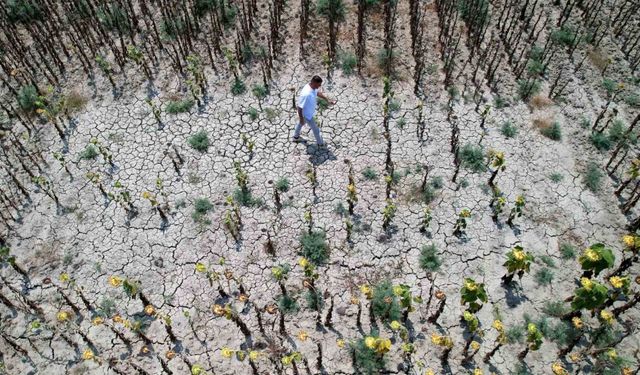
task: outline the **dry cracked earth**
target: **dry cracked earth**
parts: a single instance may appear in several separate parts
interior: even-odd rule
[[[515,373],[526,368],[533,374],[550,374],[560,345],[548,338],[520,364],[516,357],[527,345],[522,338],[508,341],[486,364],[481,360],[495,345],[498,334],[491,324],[500,318],[508,330],[544,318],[551,327],[560,321],[546,314],[545,305],[570,298],[582,273],[576,258],[565,258],[559,248],[569,243],[579,253],[594,243],[606,243],[620,262],[627,219],[619,210],[614,181],[606,177],[597,194],[584,187],[583,176],[588,160],[603,164],[609,156],[594,149],[579,121],[584,116],[595,118],[606,98],[595,89],[600,72],[589,66],[567,86],[572,100],[535,108],[514,98],[506,108],[492,108],[484,120],[474,103],[462,97],[454,101],[450,114],[439,71],[428,77],[426,101],[420,107],[409,72],[402,69],[392,86],[398,105],[390,120],[391,156],[396,174],[389,194],[397,210],[389,228],[384,229],[386,140],[383,135],[383,84],[379,76],[347,76],[338,71],[322,87],[338,104],[318,110],[317,118],[328,148],[318,149],[308,128],[303,129],[304,143],[290,142],[296,117],[292,107],[293,94],[321,67],[318,61],[300,62],[292,46],[266,99],[259,101],[249,93],[234,97],[228,90],[228,79],[210,76],[207,102],[185,114],[163,114],[159,123],[145,102],[147,92],[143,88],[113,100],[104,81],[96,83],[106,88],[75,116],[66,145],[50,130],[39,135],[45,149],[65,151],[69,173],[48,156],[49,174],[61,206],[35,187],[30,205],[6,240],[25,275],[6,264],[2,269],[2,306],[2,371],[9,374],[188,374],[199,368],[211,374],[351,374],[355,372],[350,346],[374,329],[392,343],[384,365],[388,373]],[[374,287],[384,280],[409,286],[411,294],[422,298],[403,324],[412,340],[413,354],[403,352],[401,333],[379,319],[373,319],[362,285]],[[451,145],[452,124],[459,126],[459,143],[505,152],[506,167],[495,180],[508,201],[497,222],[492,217],[491,192],[487,185],[492,170],[477,173],[462,167],[457,175]],[[325,298],[320,314],[307,306],[299,239],[309,228],[325,231],[330,259],[318,267],[315,287]],[[481,346],[466,362],[469,334],[461,320],[460,289],[466,277],[485,284],[489,299],[477,314],[482,334],[473,337]],[[518,245],[535,255],[531,271],[508,287],[502,285],[506,252]],[[273,268],[287,263],[292,267],[283,285],[298,304],[297,311],[284,315],[285,333],[281,332],[280,312],[272,310],[283,291],[273,276]],[[238,189],[236,161],[248,177],[248,188],[257,204],[241,206],[226,199]],[[562,124],[562,140],[556,141],[543,137],[533,123],[541,118],[552,118]],[[618,355],[631,358],[630,369],[637,369],[638,335],[634,333],[617,346]],[[421,247],[433,244],[442,263],[435,273],[420,268]],[[112,155],[111,163],[102,155],[87,161],[79,156],[94,138]],[[416,198],[415,191],[427,172],[435,195],[429,205]],[[446,364],[439,360],[444,349],[432,343],[432,334],[451,336],[454,344]],[[567,360],[561,363],[572,373],[594,373],[591,359]],[[203,129],[211,142],[205,153],[189,147],[189,137]],[[636,307],[621,315],[614,323],[619,330],[638,323]],[[250,333],[248,338],[233,320],[215,312],[214,305],[231,308]],[[460,210],[471,210],[464,236],[452,234]],[[347,210],[350,165],[358,198],[351,215]],[[518,195],[526,197],[522,216],[505,223]],[[197,199],[207,198],[213,205],[198,221],[193,216]],[[276,205],[274,195],[276,181],[286,177],[290,186]],[[446,294],[445,308],[435,323],[427,321],[441,304],[434,291]],[[111,197],[128,190],[134,211]],[[518,129],[514,137],[505,137],[500,128],[508,120]],[[536,276],[544,269],[554,276],[550,284],[539,283]],[[161,99],[178,86],[174,81],[159,89]],[[432,217],[426,231],[420,230],[427,207]],[[241,221],[234,233],[227,218],[236,219],[236,207]],[[283,364],[283,356],[300,353],[294,364]],[[599,325],[598,319],[584,315],[585,324]],[[240,360],[235,353],[250,353],[254,357]],[[256,120],[249,115],[250,106],[259,110]],[[97,173],[99,183],[86,178],[87,173]],[[438,54],[432,50],[427,57],[437,64]],[[424,137],[420,138],[420,117],[425,121]],[[426,32],[434,45],[437,32]],[[516,88],[505,79],[505,92]],[[122,283],[136,289],[131,297]],[[629,270],[632,277],[638,273],[637,263]],[[496,98],[485,94],[487,105]],[[398,38],[409,32],[401,29]]]

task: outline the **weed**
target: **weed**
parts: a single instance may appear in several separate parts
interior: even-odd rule
[[[195,102],[191,99],[185,99],[181,100],[172,100],[166,105],[165,110],[167,113],[174,114],[187,112],[194,106]]]
[[[539,270],[538,270],[536,274],[535,275],[535,279],[538,285],[542,286],[546,286],[550,285],[553,281],[554,277],[554,273],[548,268],[543,268]]]
[[[582,115],[580,122],[580,126],[585,129],[589,128],[591,125],[591,120],[589,117],[583,116]]]
[[[521,99],[525,101],[529,100],[532,97],[538,94],[541,90],[541,83],[538,79],[533,79],[525,80],[527,79],[518,80],[518,93]]]
[[[12,23],[28,23],[43,19],[43,14],[40,7],[37,2],[29,0],[6,0],[6,6],[7,18]]]
[[[254,96],[260,100],[264,99],[268,94],[268,87],[264,85],[254,85],[252,89],[252,92]]]
[[[554,121],[553,123],[547,126],[540,127],[540,131],[542,135],[552,140],[559,141],[562,139],[562,134],[561,127],[559,123]]]
[[[542,311],[546,314],[553,317],[560,317],[567,313],[569,310],[563,301],[547,301],[544,306]]]
[[[99,151],[98,150],[93,144],[89,144],[80,154],[79,157],[81,160],[93,160],[99,155]]]
[[[257,207],[262,206],[264,202],[261,198],[254,198],[250,190],[238,188],[238,189],[234,190],[233,197],[236,202],[242,206],[249,207]]]
[[[321,311],[324,304],[324,301],[322,295],[319,291],[315,290],[308,290],[305,295],[305,299],[308,307],[312,310],[317,311]]]
[[[511,121],[506,121],[502,124],[501,131],[502,135],[506,137],[507,138],[512,138],[516,136],[518,129]]]
[[[35,110],[37,106],[38,98],[38,93],[36,87],[32,85],[27,85],[20,88],[18,92],[17,99],[20,108],[27,112],[30,112]]]
[[[517,325],[510,328],[505,332],[507,339],[508,343],[520,343],[523,341],[524,335],[524,329],[521,325]]]
[[[326,263],[329,259],[329,246],[326,240],[326,235],[324,231],[316,230],[317,231],[306,232],[302,234],[300,241],[302,248],[300,254],[317,266]]]
[[[583,176],[583,182],[588,189],[594,193],[598,191],[601,187],[602,179],[604,175],[599,166],[594,162],[590,162],[588,165],[584,175]]]
[[[555,262],[552,257],[551,257],[547,255],[543,255],[538,258],[539,259],[548,267],[554,268],[556,267]]]
[[[207,132],[204,130],[202,130],[189,137],[188,142],[191,147],[196,150],[202,153],[207,152],[208,148],[210,144],[209,138]]]
[[[400,320],[401,316],[401,309],[396,296],[393,291],[393,287],[390,281],[386,280],[374,286],[371,303],[372,311],[373,315],[382,320],[389,323],[395,320]]]
[[[346,75],[350,75],[353,73],[354,69],[357,64],[357,60],[355,55],[352,53],[348,52],[344,52],[340,54],[340,60],[341,68],[344,74]]]
[[[481,146],[474,145],[470,144],[465,144],[461,150],[460,153],[461,164],[465,167],[475,172],[482,172],[486,170],[486,167],[484,157],[484,152]]]
[[[564,177],[564,175],[558,172],[554,172],[549,175],[550,180],[555,183],[558,183],[562,181]]]
[[[243,94],[246,92],[246,86],[244,82],[238,77],[236,77],[233,82],[231,86],[231,93],[235,96]]]
[[[352,350],[354,362],[354,366],[358,373],[366,375],[370,375],[379,374],[383,372],[386,366],[386,361],[384,355],[379,355],[374,349],[367,346],[365,342],[365,338],[361,338],[352,345]],[[373,332],[370,337],[377,337],[377,333]]]
[[[289,180],[285,177],[282,177],[276,181],[275,186],[276,190],[280,191],[281,192],[286,192],[289,190],[290,186]]]
[[[561,256],[562,260],[574,259],[576,255],[576,248],[572,245],[568,243],[564,243],[560,244],[559,249]]]
[[[590,140],[593,146],[600,151],[609,150],[611,147],[611,141],[609,137],[603,133],[595,132],[590,135]]]
[[[394,62],[396,58],[396,54],[395,51],[383,48],[378,51],[377,56],[377,64],[379,69],[384,72],[390,71],[393,72],[394,70]]]
[[[206,214],[214,208],[210,201],[206,198],[198,198],[195,202],[194,207],[194,211],[192,214],[192,219],[196,222],[205,224],[209,224],[211,222],[205,219]]]
[[[258,118],[259,114],[258,110],[256,108],[250,107],[247,111],[247,113],[251,120],[254,121]]]
[[[436,246],[432,244],[430,245],[426,245],[422,247],[419,260],[420,267],[424,270],[430,272],[434,272],[438,271],[442,263],[441,259],[438,255]]]
[[[294,298],[287,294],[285,295],[281,295],[277,300],[278,307],[281,312],[286,315],[296,313],[299,309],[298,303]]]

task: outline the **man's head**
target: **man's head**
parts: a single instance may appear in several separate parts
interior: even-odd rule
[[[310,87],[313,89],[318,89],[321,85],[323,81],[322,78],[316,75],[311,79],[310,83]]]

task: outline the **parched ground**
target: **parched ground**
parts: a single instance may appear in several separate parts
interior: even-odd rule
[[[576,258],[562,258],[561,244],[573,245],[578,255],[591,244],[604,243],[613,250],[619,265],[627,222],[613,193],[615,181],[604,176],[601,189],[595,193],[586,188],[582,179],[589,160],[604,165],[610,156],[594,149],[579,121],[585,116],[594,119],[606,100],[598,90],[599,72],[588,63],[569,85],[567,102],[533,107],[509,96],[510,106],[490,109],[483,130],[476,104],[462,97],[454,102],[452,120],[447,120],[447,97],[440,71],[425,78],[426,100],[422,109],[413,91],[408,50],[400,54],[399,76],[392,85],[399,108],[391,114],[391,154],[398,180],[392,187],[391,200],[398,208],[389,231],[384,230],[386,140],[383,135],[382,82],[378,75],[346,76],[339,71],[324,84],[324,91],[338,103],[316,114],[328,148],[318,149],[308,128],[303,131],[304,143],[290,142],[296,119],[292,106],[293,95],[319,68],[318,61],[299,62],[295,46],[290,46],[266,99],[260,103],[250,92],[236,97],[229,93],[228,77],[209,76],[208,97],[204,105],[179,115],[162,114],[161,124],[152,116],[144,88],[115,100],[108,94],[96,96],[75,118],[65,146],[51,129],[40,133],[39,142],[51,151],[67,150],[69,174],[50,156],[48,174],[63,207],[59,207],[46,195],[36,189],[19,225],[7,239],[23,275],[7,264],[1,269],[3,298],[11,302],[1,304],[3,371],[9,374],[133,374],[187,374],[200,366],[210,374],[355,373],[349,345],[377,328],[380,336],[393,339],[385,367],[389,373],[472,373],[475,369],[500,374],[515,373],[519,362],[516,357],[527,345],[516,339],[502,347],[487,365],[481,360],[495,345],[494,319],[501,319],[508,330],[531,320],[555,327],[560,321],[544,312],[546,304],[570,298],[582,273]],[[400,335],[379,320],[373,328],[368,301],[359,287],[384,281],[409,285],[412,295],[421,297],[405,323],[416,351],[408,357],[402,353]],[[471,144],[504,152],[507,166],[495,180],[508,202],[497,223],[492,219],[489,171],[475,173],[463,167],[456,177],[451,143],[452,125],[460,127],[460,146]],[[308,228],[309,213],[312,228],[325,231],[331,260],[317,268],[319,276],[315,284],[324,296],[322,322],[331,310],[333,325],[317,324],[317,313],[306,306],[300,257],[300,237]],[[461,321],[460,289],[465,277],[485,283],[489,298],[478,314],[483,335],[474,337],[481,347],[472,359],[463,363],[465,340],[470,337]],[[237,188],[235,161],[247,172],[250,191],[263,204],[240,208],[241,223],[237,240],[223,223],[233,208],[226,200]],[[279,316],[266,310],[282,294],[271,268],[287,263],[293,268],[284,284],[300,310],[285,317],[286,334],[280,333]],[[536,257],[529,273],[508,288],[501,284],[507,252],[518,244]],[[539,351],[531,351],[523,362],[532,374],[549,374],[561,345],[546,338]],[[104,195],[85,175],[96,172],[106,193],[129,192],[137,214],[129,216],[124,205]],[[422,246],[434,244],[443,263],[432,275],[418,266]],[[429,205],[417,199],[414,192],[422,181],[427,166],[429,181],[443,181]],[[113,155],[113,166],[100,155],[94,160],[80,160],[80,154],[94,137]],[[237,325],[212,311],[214,304],[231,306],[253,335],[248,341]],[[561,141],[545,138],[534,125],[535,119],[553,119],[562,125]],[[431,343],[432,333],[450,336],[455,343],[446,366],[439,359],[443,349]],[[616,347],[618,354],[638,361],[639,339],[634,333]],[[358,200],[351,216],[346,211],[349,161],[352,165]],[[561,362],[572,373],[593,373],[594,362],[587,357]],[[209,134],[210,146],[205,153],[189,147],[188,138],[202,129]],[[195,200],[205,197],[214,205],[200,224],[192,218]],[[253,362],[225,358],[221,349],[250,350],[260,353]],[[464,208],[471,210],[465,237],[452,235],[458,213]],[[523,215],[507,226],[508,214],[519,194],[527,199]],[[619,330],[638,324],[636,307],[621,315],[614,325]],[[140,295],[130,298],[122,287],[110,285],[115,277],[138,283]],[[282,209],[275,208],[274,183],[285,177],[291,188],[281,196]],[[435,324],[427,321],[441,303],[430,293],[444,291],[447,305]],[[281,365],[281,356],[295,352],[302,354],[296,367]],[[539,285],[535,276],[544,268],[554,274],[551,285]],[[518,133],[509,139],[499,131],[506,120],[514,124]],[[178,90],[176,81],[158,88],[161,100]],[[419,230],[427,207],[433,218],[426,232]],[[143,196],[146,191],[156,198],[167,220]],[[425,120],[424,138],[418,138],[419,110]],[[602,323],[585,313],[585,324],[596,327]],[[370,166],[378,178],[366,179],[361,172]],[[438,31],[428,31],[425,38],[435,46]],[[504,78],[504,91],[515,91],[515,84]],[[433,49],[426,57],[436,64],[440,55]],[[249,107],[260,110],[255,121],[248,116]],[[353,223],[351,238],[347,241],[347,219]],[[399,26],[398,40],[408,36],[408,31]],[[437,23],[433,9],[424,22]],[[220,277],[211,281],[201,266]],[[493,105],[494,95],[485,93],[486,104]],[[81,359],[88,349],[96,360]],[[400,19],[407,16],[406,5],[401,4]],[[629,271],[633,279],[638,272],[637,263]],[[149,304],[155,312],[151,316],[143,310]],[[268,253],[267,243],[273,244],[274,255]],[[59,312],[70,313],[61,323]],[[506,63],[499,72],[508,75]],[[587,349],[580,343],[574,352]]]

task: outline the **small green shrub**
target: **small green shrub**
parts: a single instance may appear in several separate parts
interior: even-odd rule
[[[384,72],[390,71],[393,72],[394,70],[393,66],[395,62],[396,58],[396,54],[394,50],[390,50],[383,48],[378,51],[377,56],[377,62],[378,68]]]
[[[304,232],[300,238],[300,242],[302,247],[301,251],[301,255],[308,259],[309,261],[317,266],[326,263],[329,259],[329,246],[326,240],[326,235],[324,231],[318,230],[308,232]]]
[[[194,106],[195,102],[191,99],[185,99],[181,100],[171,100],[166,106],[165,110],[167,113],[174,114],[187,112]]]
[[[345,216],[348,214],[348,210],[347,209],[342,202],[338,202],[336,205],[335,209],[334,207],[334,212],[340,216],[344,217]]]
[[[256,108],[250,107],[247,112],[248,115],[252,121],[254,121],[258,118],[259,114],[258,110]]]
[[[242,206],[249,207],[257,207],[262,206],[264,202],[261,198],[255,198],[249,189],[244,189],[239,188],[234,190],[233,197],[236,202]]]
[[[637,93],[631,93],[624,96],[623,95],[623,100],[628,106],[636,108],[640,106],[640,95]]]
[[[502,124],[501,131],[502,135],[506,137],[507,138],[512,138],[516,136],[518,129],[511,121],[506,121]]]
[[[580,122],[580,126],[585,129],[589,128],[591,125],[591,120],[589,117],[583,116],[582,115]]]
[[[289,190],[290,186],[289,180],[285,177],[282,177],[276,181],[275,186],[276,190],[280,191],[281,192],[286,192]]]
[[[529,100],[532,97],[540,93],[541,89],[541,82],[536,79],[525,80],[527,79],[518,80],[518,93],[521,99],[525,101]]]
[[[344,74],[347,75],[351,75],[353,72],[357,64],[357,60],[355,55],[353,53],[349,52],[343,52],[340,56],[340,60],[341,68]]]
[[[572,27],[568,26],[562,26],[562,28],[556,30],[551,33],[551,37],[554,42],[565,46],[566,47],[571,47],[575,43],[576,37],[575,33]]]
[[[100,303],[98,308],[96,312],[97,315],[103,317],[111,317],[115,314],[116,310],[116,306],[114,300],[113,300],[109,298],[103,298]]]
[[[560,124],[557,122],[553,122],[550,126],[542,127],[540,130],[541,134],[546,137],[552,140],[559,141],[562,139],[562,133]]]
[[[538,285],[542,286],[546,286],[550,285],[553,281],[554,277],[554,273],[548,268],[543,268],[539,270],[538,270],[536,274],[535,275],[535,279]]]
[[[430,272],[435,272],[439,270],[442,262],[437,252],[436,246],[432,244],[430,245],[426,245],[422,247],[419,260],[420,267],[424,270]]]
[[[507,338],[507,342],[512,344],[515,343],[520,343],[523,341],[524,335],[524,327],[521,325],[516,325],[511,327],[506,330],[505,334]]]
[[[398,128],[403,129],[406,125],[406,120],[403,116],[402,118],[398,119],[396,123],[398,127]]]
[[[504,98],[500,96],[496,96],[494,99],[494,105],[496,108],[497,109],[501,109],[506,107],[509,106],[509,102]]]
[[[367,166],[361,173],[366,180],[376,180],[378,179],[378,175],[377,173],[372,167],[368,166]]]
[[[206,198],[197,198],[194,204],[194,211],[192,214],[192,218],[195,222],[208,224],[211,222],[205,219],[206,214],[214,208],[210,201]]]
[[[343,0],[317,0],[316,7],[316,12],[320,15],[324,17],[331,18],[336,22],[340,22],[344,21],[346,13],[346,8]]]
[[[456,99],[460,96],[460,92],[457,86],[453,85],[452,85],[448,87],[447,86],[447,91],[451,99]]]
[[[37,107],[38,97],[38,93],[36,87],[32,85],[27,85],[21,87],[18,92],[17,100],[20,108],[27,112],[34,111]]]
[[[465,144],[460,152],[461,165],[475,172],[482,172],[486,170],[486,167],[484,157],[484,152],[481,146],[474,145],[470,144]]]
[[[383,372],[386,367],[386,363],[385,356],[379,354],[373,349],[366,346],[365,342],[365,338],[361,338],[354,343],[351,348],[353,354],[354,366],[357,371],[357,373],[367,375],[375,375],[383,373]],[[376,332],[372,332],[370,336],[378,338],[378,336]],[[375,1],[373,0],[365,0],[368,1]]]
[[[595,192],[599,191],[604,175],[599,166],[594,162],[590,162],[588,165],[584,175],[583,176],[583,182],[587,188],[591,191],[595,193]]]
[[[397,112],[399,109],[400,111],[401,106],[400,102],[394,99],[391,99],[389,102],[389,112],[392,113]]]
[[[554,317],[560,317],[567,313],[569,311],[564,302],[560,301],[547,301],[544,306],[543,308],[543,312],[548,315]]]
[[[204,130],[202,130],[189,137],[188,142],[191,147],[196,150],[202,153],[207,152],[208,148],[210,145],[210,141],[207,132]]]
[[[173,41],[177,39],[179,35],[184,34],[187,29],[185,22],[181,18],[177,17],[176,18],[163,16],[161,20],[160,25],[161,38],[165,40],[169,40]]]
[[[633,132],[627,135],[626,133],[628,128],[622,119],[615,119],[609,129],[608,134],[609,141],[613,144],[617,144],[620,142],[624,142],[627,144],[635,144],[637,141],[637,134],[633,133]]]
[[[562,260],[574,259],[576,255],[576,248],[572,245],[568,243],[564,243],[560,244],[559,249],[561,256]]]
[[[12,23],[28,23],[40,20],[43,18],[43,14],[38,2],[31,0],[6,0],[6,6],[7,18]]]
[[[557,267],[553,258],[547,255],[542,255],[537,258],[542,261],[546,266],[553,268]]]
[[[553,183],[558,183],[562,181],[564,177],[563,174],[556,172],[549,174],[549,177]]]
[[[130,26],[129,19],[125,11],[121,7],[116,4],[111,4],[110,6],[106,5],[102,6],[97,9],[97,16],[100,22],[108,29],[112,31],[126,32],[130,30]]]
[[[263,85],[254,85],[252,89],[252,92],[254,96],[260,100],[264,99],[268,94],[268,87]]]
[[[81,160],[92,160],[96,158],[99,154],[98,150],[93,144],[89,144],[80,154],[79,156]]]
[[[603,133],[596,132],[591,134],[590,139],[590,140],[594,147],[600,151],[609,150],[611,147],[611,141],[609,137]]]
[[[231,93],[235,96],[243,94],[246,92],[246,86],[244,82],[238,77],[236,77],[232,83],[231,88]]]
[[[396,296],[393,291],[393,287],[390,281],[385,280],[374,287],[372,295],[371,306],[373,315],[385,322],[389,323],[395,320],[400,320],[401,316],[401,309]]]
[[[281,295],[277,300],[278,307],[281,312],[286,315],[296,313],[299,309],[298,303],[294,298],[287,294],[288,295]]]
[[[440,176],[436,176],[431,179],[430,184],[434,189],[441,189],[444,185],[444,181],[442,177]]]
[[[317,311],[321,311],[324,304],[324,301],[321,293],[317,290],[308,290],[305,295],[305,299],[308,307],[312,310]]]

